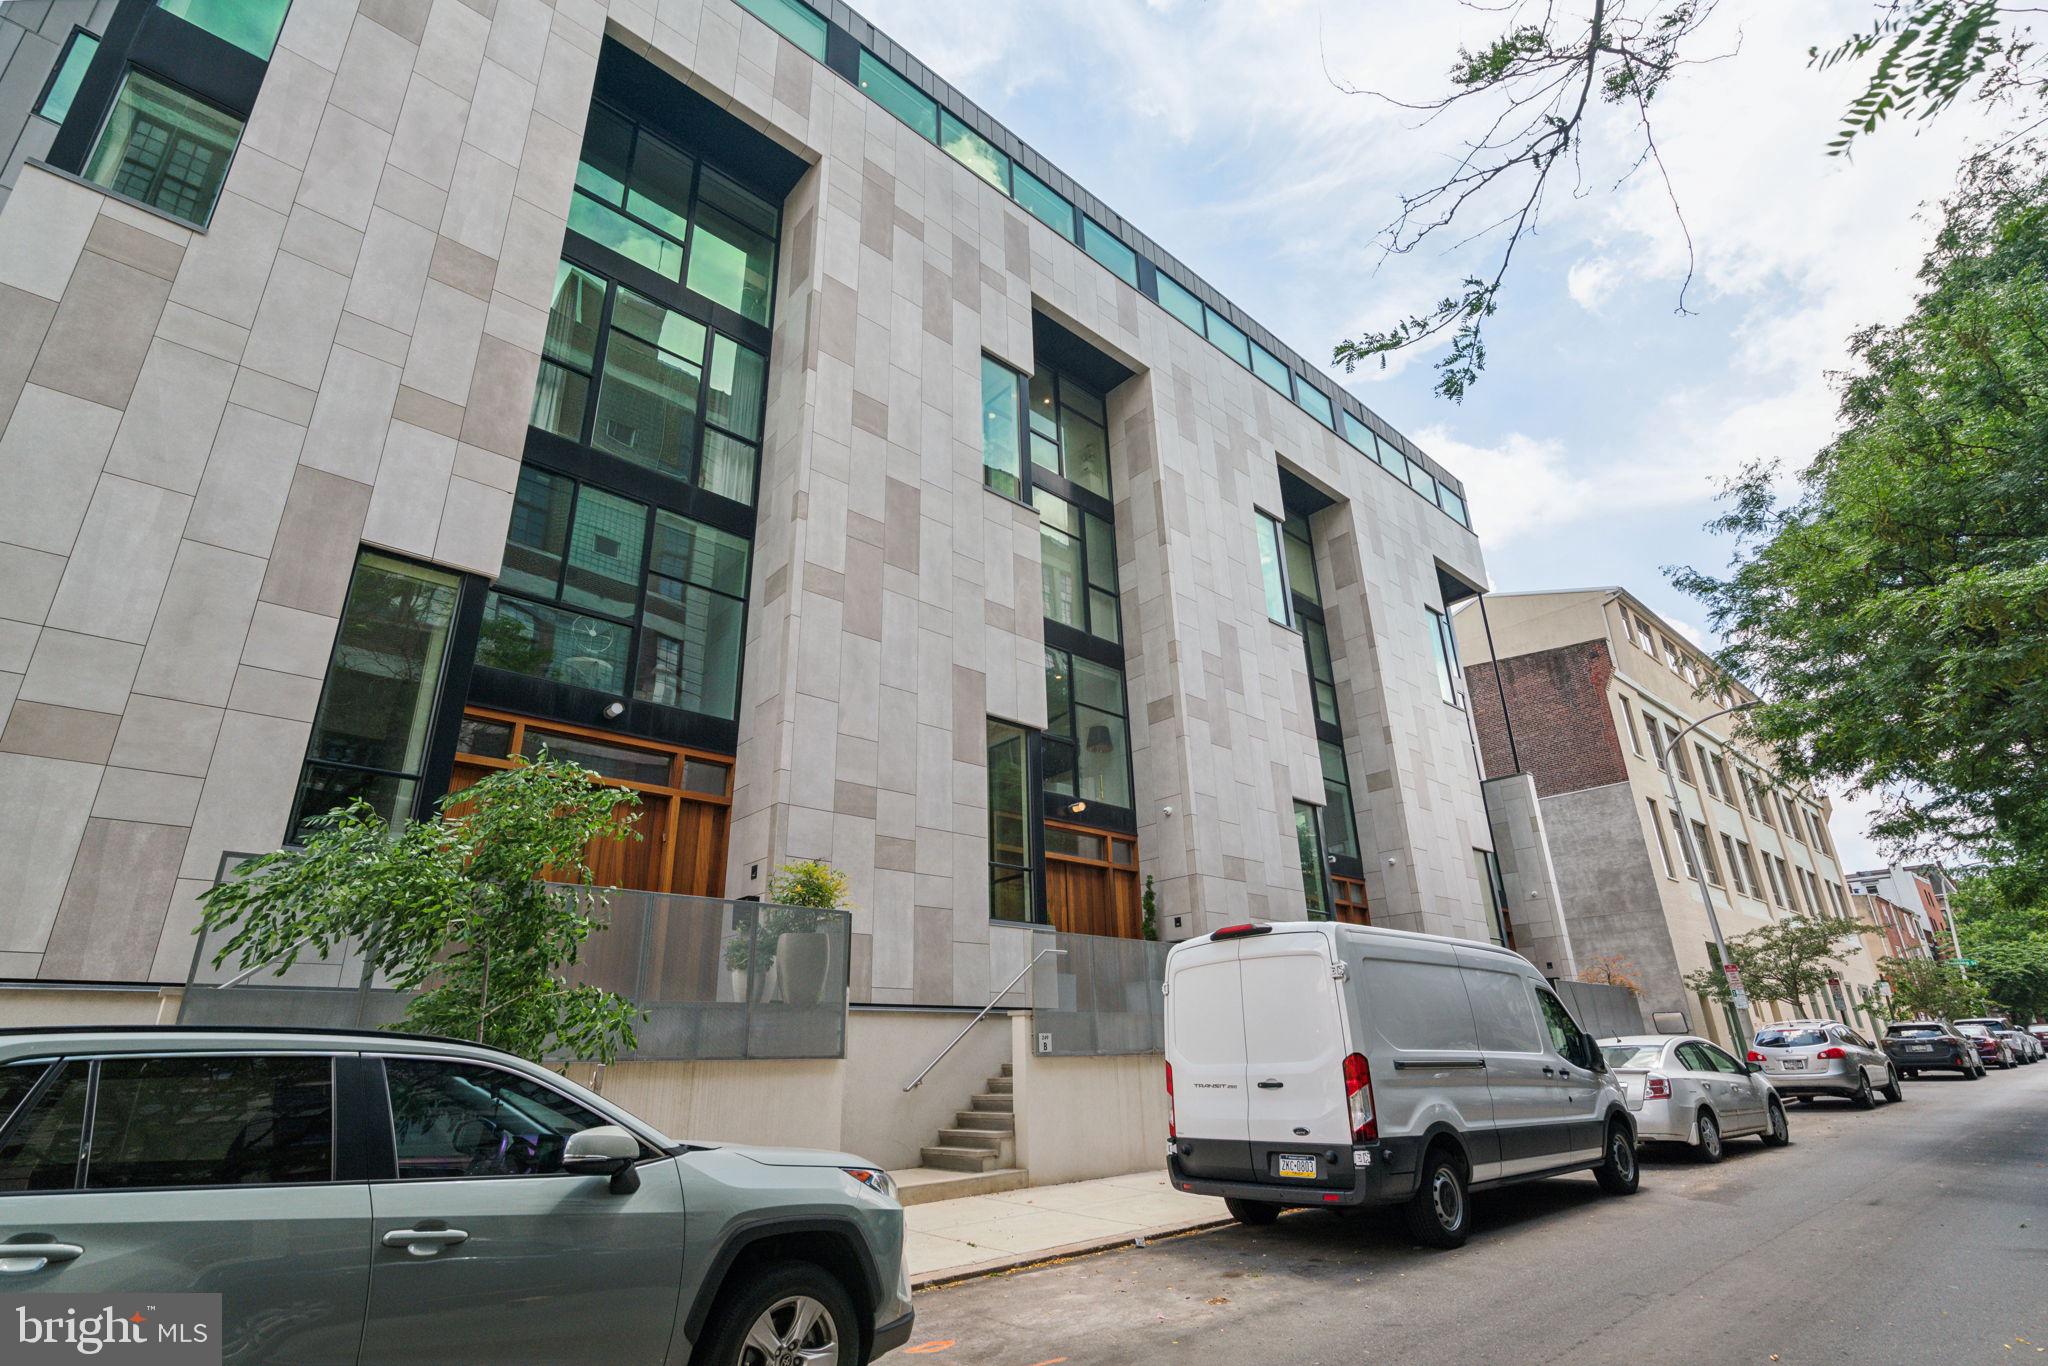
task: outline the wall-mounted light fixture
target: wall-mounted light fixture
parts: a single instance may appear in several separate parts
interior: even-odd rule
[[[626,706],[622,701],[614,701],[607,704],[602,711],[602,717],[607,720],[617,720],[625,714]]]

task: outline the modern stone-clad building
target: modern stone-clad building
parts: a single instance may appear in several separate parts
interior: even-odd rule
[[[1768,754],[1741,738],[1729,710],[1755,697],[1723,674],[1679,632],[1623,588],[1497,593],[1459,609],[1452,618],[1490,788],[1520,776],[1531,785],[1563,914],[1512,926],[1517,946],[1537,963],[1572,957],[1577,973],[1604,956],[1624,960],[1643,987],[1644,1012],[1684,1012],[1688,1024],[1728,1044],[1731,1026],[1722,1009],[1682,985],[1684,975],[1718,964],[1703,898],[1708,895],[1728,939],[1789,915],[1856,916],[1830,833],[1827,795],[1780,773]],[[1863,1024],[1859,991],[1876,983],[1875,956],[1860,951],[1848,957],[1838,995],[1797,1003],[1758,1003],[1758,1019],[1783,1018],[1788,1008]],[[1680,803],[1673,807],[1666,762],[1675,770]]]
[[[1242,919],[1332,915],[1481,938],[1500,927],[1498,875],[1448,616],[1485,581],[1460,482],[1234,303],[840,3],[757,0],[49,0],[0,13],[0,146],[9,147],[0,251],[0,979],[10,1020],[36,1018],[35,988],[133,988],[139,1002],[187,975],[198,896],[234,854],[275,848],[320,813],[358,796],[396,820],[543,746],[639,792],[641,841],[597,852],[608,880],[648,891],[746,898],[786,859],[827,858],[852,878],[851,999],[861,1005],[950,1009],[988,1002],[992,921],[1135,937],[1148,878],[1167,939]]]

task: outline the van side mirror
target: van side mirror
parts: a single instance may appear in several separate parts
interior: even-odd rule
[[[1749,1062],[1745,1064],[1748,1072],[1752,1074],[1761,1074],[1764,1070],[1763,1064],[1755,1062]]]
[[[630,1132],[617,1125],[602,1125],[583,1130],[571,1135],[565,1145],[561,1163],[563,1171],[578,1175],[600,1175],[610,1177],[610,1189],[616,1194],[628,1194],[638,1189],[639,1181],[635,1164],[641,1156],[640,1143]]]

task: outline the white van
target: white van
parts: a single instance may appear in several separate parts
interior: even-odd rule
[[[1468,1236],[1470,1190],[1591,1168],[1606,1191],[1631,1194],[1638,1184],[1633,1121],[1603,1055],[1529,961],[1485,943],[1330,922],[1238,924],[1174,946],[1166,959],[1164,1007],[1169,1118],[1169,1176],[1179,1190],[1223,1196],[1233,1217],[1246,1224],[1268,1224],[1286,1207],[1406,1203],[1410,1231],[1425,1244],[1454,1248]]]

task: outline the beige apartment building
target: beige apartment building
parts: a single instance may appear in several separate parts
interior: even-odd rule
[[[1856,911],[1836,856],[1826,795],[1777,773],[1768,755],[1736,738],[1735,718],[1717,714],[1754,698],[1640,601],[1619,587],[1493,594],[1454,613],[1453,624],[1489,785],[1517,774],[1532,780],[1551,854],[1561,915],[1539,914],[1515,925],[1516,946],[1540,965],[1618,957],[1633,965],[1644,988],[1646,1012],[1683,1012],[1690,1027],[1727,1041],[1731,1027],[1723,1010],[1682,986],[1687,973],[1717,965],[1704,897],[1711,897],[1724,937],[1733,937],[1793,914],[1853,915]],[[1759,1019],[1817,1012],[1868,1026],[1857,1008],[1861,988],[1876,982],[1875,959],[1867,950],[1850,955],[1830,999],[1757,1005]],[[1665,755],[1677,776],[1678,804],[1672,805]]]

